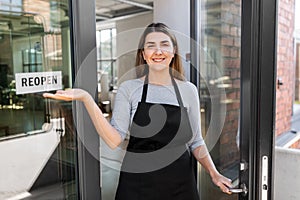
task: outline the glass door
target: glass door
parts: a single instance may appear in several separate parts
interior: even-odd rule
[[[42,92],[55,89],[45,87],[46,84],[58,81],[61,89],[70,87],[72,82],[71,72],[69,6],[68,0],[0,0],[0,132],[0,156],[1,160],[0,173],[0,199],[78,199],[76,167],[77,159],[77,150],[74,132],[71,105],[67,103],[61,104],[42,98]],[[20,79],[25,89],[21,91],[17,86]],[[40,85],[38,92],[32,90]]]
[[[218,1],[205,0],[200,1],[199,22],[199,46],[200,70],[199,86],[202,133],[208,148],[216,166],[221,173],[232,180],[235,187],[239,187],[240,148],[239,143],[240,132],[239,130],[240,112],[241,74],[240,76],[241,62],[241,1]],[[209,175],[199,165],[198,170],[199,191],[201,199],[234,200],[238,199],[238,195],[225,195],[212,183]]]
[[[212,182],[210,178],[202,168],[198,165],[198,180],[201,199],[220,200],[239,200],[243,199],[252,200],[256,199],[265,200],[273,199],[273,166],[274,137],[275,101],[276,37],[276,18],[277,6],[276,2],[267,0],[262,1],[258,0],[252,1],[233,0],[229,1],[203,0],[199,1],[191,1],[191,11],[193,12],[191,20],[191,36],[196,45],[192,42],[191,63],[191,79],[199,88],[201,107],[201,117],[202,131],[208,148],[219,171],[233,181],[234,191],[232,195],[223,194]]]

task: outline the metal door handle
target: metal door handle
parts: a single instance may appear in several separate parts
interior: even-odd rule
[[[246,196],[248,192],[248,190],[246,186],[247,185],[243,183],[239,186],[241,186],[241,188],[229,188],[229,191],[233,193],[242,193],[242,195]]]

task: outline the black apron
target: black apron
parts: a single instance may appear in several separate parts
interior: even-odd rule
[[[191,156],[187,146],[188,141],[192,139],[192,132],[186,108],[184,108],[178,87],[173,77],[171,77],[179,105],[160,104],[150,103],[146,102],[148,86],[148,75],[146,75],[141,102],[139,102],[136,112],[133,118],[133,122],[130,128],[130,134],[129,143],[127,147],[127,151],[123,160],[116,196],[116,200],[199,200],[196,184],[196,179],[193,170],[191,161]]]

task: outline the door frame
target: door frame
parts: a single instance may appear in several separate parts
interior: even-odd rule
[[[70,19],[71,51],[72,79],[72,86],[84,89],[90,93],[94,98],[96,102],[97,99],[97,73],[95,73],[97,70],[96,28],[95,7],[95,0],[77,0],[75,1],[69,0]],[[100,176],[100,154],[99,150],[100,144],[99,137],[82,103],[75,102],[72,107],[76,128],[77,146],[78,151],[77,158],[77,173],[78,197],[82,200],[88,200],[101,199]]]
[[[277,1],[271,0],[258,0],[248,1],[244,0],[242,4],[242,29],[241,34],[242,38],[241,45],[241,118],[240,122],[241,132],[241,160],[248,162],[248,170],[240,171],[240,183],[248,181],[249,194],[247,198],[240,195],[240,199],[267,200],[273,199],[273,168],[275,128],[276,74],[276,57],[277,51],[276,47],[277,29]],[[267,159],[267,170],[267,177],[262,178],[264,172],[263,159],[266,155]],[[267,191],[262,186],[266,183],[267,185]],[[262,180],[267,178],[266,182]]]
[[[273,168],[275,128],[276,72],[276,67],[277,9],[277,1],[271,0],[255,0],[249,1],[245,0],[241,0],[241,7],[242,11],[241,22],[241,87],[241,95],[240,99],[241,103],[240,118],[240,154],[241,168],[245,169],[240,171],[240,183],[246,183],[249,193],[245,196],[240,193],[239,200],[269,200],[273,199]],[[199,24],[201,20],[199,19],[200,13],[199,5],[201,0],[196,1],[191,0],[191,24],[191,39],[199,43],[200,39]],[[263,194],[262,165],[262,158],[267,155],[267,190]],[[191,63],[198,63],[200,53],[198,49],[191,45]],[[191,82],[197,85],[200,75],[191,65],[190,78]],[[267,195],[263,199],[262,195]]]

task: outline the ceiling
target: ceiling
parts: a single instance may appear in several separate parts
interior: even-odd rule
[[[118,18],[124,17],[153,10],[153,0],[96,0],[96,22],[110,20],[115,20]]]
[[[148,12],[152,12],[153,8],[153,0],[95,0],[96,22],[104,23],[110,21],[115,21],[127,17],[131,17],[143,13]],[[22,12],[12,13],[5,11],[0,11],[0,34],[11,34],[11,30],[13,30],[15,36],[19,32],[20,34],[24,34],[37,32],[41,32],[42,26],[34,21],[34,14]],[[68,26],[68,9],[67,0],[58,0],[55,5],[58,13],[57,13],[52,25],[56,24],[58,28],[67,24]],[[43,9],[30,4],[30,5],[24,4],[25,7],[31,6],[34,11],[37,10]],[[5,1],[0,0],[0,5],[7,6],[16,6],[9,3],[4,3]],[[50,13],[54,14],[52,9]]]

